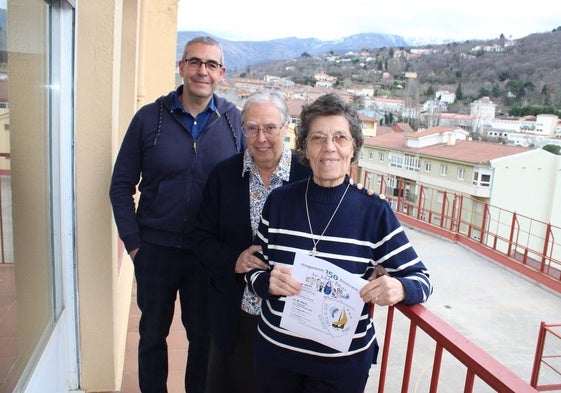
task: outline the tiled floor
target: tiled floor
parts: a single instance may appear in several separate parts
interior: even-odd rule
[[[188,343],[186,338],[185,331],[181,323],[179,308],[179,300],[176,303],[176,311],[168,339],[168,359],[169,364],[168,387],[169,393],[175,393],[184,392],[184,378],[187,356]],[[133,287],[133,295],[131,301],[124,367],[123,381],[120,393],[140,393],[138,382],[137,348],[139,336],[138,331],[138,325],[140,318],[140,311],[137,306],[135,293]]]

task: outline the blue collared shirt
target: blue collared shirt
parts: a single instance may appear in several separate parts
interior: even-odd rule
[[[182,85],[172,94],[172,99],[171,110],[180,116],[183,123],[190,132],[195,140],[197,139],[208,123],[213,113],[219,114],[215,104],[214,96],[212,96],[207,108],[195,117],[186,111],[179,99],[179,92],[184,90]]]

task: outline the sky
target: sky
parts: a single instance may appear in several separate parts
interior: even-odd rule
[[[533,33],[549,32],[561,25],[561,7],[553,4],[548,0],[535,0],[515,5],[513,1],[497,0],[477,0],[465,1],[443,0],[404,0],[381,2],[362,0],[319,1],[315,0],[283,0],[276,2],[260,0],[214,0],[206,1],[178,0],[178,31],[202,31],[220,38],[235,41],[260,41],[291,37],[332,40],[360,33],[380,33],[400,35],[405,38],[448,39],[459,41],[474,39],[492,39],[504,34],[506,38],[518,39]]]

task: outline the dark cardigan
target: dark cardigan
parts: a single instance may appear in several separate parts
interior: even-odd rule
[[[233,352],[241,308],[241,301],[245,284],[243,274],[234,274],[235,262],[241,253],[253,243],[249,209],[249,176],[247,172],[242,179],[243,159],[243,152],[221,162],[212,171],[205,187],[194,233],[195,244],[194,251],[210,272],[209,299],[209,310],[212,334],[217,346],[225,352]],[[289,183],[312,176],[310,169],[300,164],[294,153],[292,156]]]

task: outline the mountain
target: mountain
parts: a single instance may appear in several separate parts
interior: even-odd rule
[[[402,37],[397,35],[374,33],[363,33],[335,40],[325,41],[313,38],[302,39],[293,37],[264,41],[231,41],[212,36],[220,41],[223,48],[228,73],[242,70],[247,66],[273,60],[280,60],[298,57],[305,52],[311,55],[333,52],[340,53],[367,48],[398,47],[412,45]],[[198,31],[178,31],[177,38],[177,59],[181,58],[185,43],[196,36],[211,35],[207,33]]]

